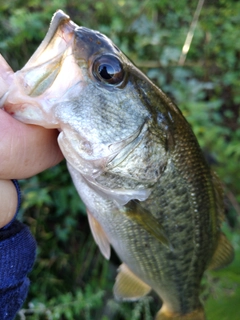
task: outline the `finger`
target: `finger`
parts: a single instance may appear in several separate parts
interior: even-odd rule
[[[0,55],[0,97],[6,92],[12,81],[12,77],[14,73],[10,66],[8,64],[5,60],[1,54]]]
[[[8,180],[0,180],[0,228],[1,228],[8,224],[13,218],[15,214],[17,209],[18,201],[16,189],[12,181]]]
[[[2,110],[0,110],[0,168],[0,179],[20,179],[27,178],[59,163],[63,158],[62,154],[58,146],[57,140],[58,132],[57,130],[50,130],[37,126],[24,124],[16,120]]]

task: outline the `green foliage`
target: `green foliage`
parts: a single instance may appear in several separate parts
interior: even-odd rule
[[[57,0],[14,0],[0,3],[0,51],[15,71],[21,68],[39,45],[47,31],[52,14],[60,8],[70,15],[77,24],[98,30],[106,34],[158,85],[178,104],[184,115],[191,124],[201,146],[223,182],[226,193],[227,221],[226,232],[231,233],[231,238],[236,250],[236,257],[234,263],[224,270],[208,274],[204,280],[205,288],[203,295],[209,319],[230,319],[234,320],[239,318],[240,276],[239,222],[240,204],[240,173],[239,169],[240,157],[240,119],[239,115],[240,93],[240,39],[239,34],[240,2],[232,0],[205,1],[185,64],[181,67],[178,62],[185,39],[198,1],[177,1],[99,0],[95,1]],[[21,182],[24,200],[21,211],[22,218],[30,227],[38,242],[38,256],[34,269],[31,274],[31,286],[27,302],[18,319],[66,319],[137,320],[141,319],[150,320],[160,304],[159,300],[153,295],[135,303],[124,303],[120,304],[113,300],[111,291],[119,262],[114,253],[109,263],[103,259],[91,237],[84,206],[80,200],[72,184],[64,163],[26,181]]]
[[[85,291],[80,290],[76,290],[75,295],[69,292],[64,294],[58,295],[48,300],[45,299],[40,302],[33,300],[29,305],[29,309],[22,309],[19,313],[21,319],[32,319],[37,320],[46,319],[53,320],[62,319],[71,320],[78,316],[84,319],[88,320],[92,320],[95,313],[96,308],[101,307],[101,299],[103,295],[103,291],[100,290],[96,293],[93,292],[91,287],[87,285]]]

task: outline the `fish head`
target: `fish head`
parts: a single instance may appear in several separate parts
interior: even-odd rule
[[[61,133],[59,140],[62,151],[69,160],[69,154],[74,154],[74,159],[70,160],[76,167],[76,157],[90,161],[96,166],[103,168],[123,149],[128,153],[132,146],[136,146],[145,135],[153,121],[160,123],[159,127],[167,128],[166,120],[167,114],[166,108],[160,109],[153,114],[151,99],[160,101],[160,106],[164,104],[159,99],[159,89],[151,83],[149,79],[135,67],[132,63],[111,40],[100,32],[77,26],[63,11],[57,11],[53,17],[48,33],[39,47],[23,68],[14,74],[12,83],[8,91],[0,100],[0,105],[17,119],[25,123],[38,125],[48,128],[57,128]],[[158,134],[160,140],[166,140],[165,128],[162,133]],[[124,151],[120,158],[124,157]]]

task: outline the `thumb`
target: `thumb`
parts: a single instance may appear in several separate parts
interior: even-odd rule
[[[8,224],[13,218],[16,212],[18,204],[18,198],[15,186],[11,180],[0,180],[0,228],[1,228]]]

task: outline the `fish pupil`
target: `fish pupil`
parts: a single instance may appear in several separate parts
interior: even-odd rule
[[[99,66],[99,73],[103,79],[107,80],[111,79],[114,75],[114,70],[112,66],[107,64],[102,64],[104,65]]]

